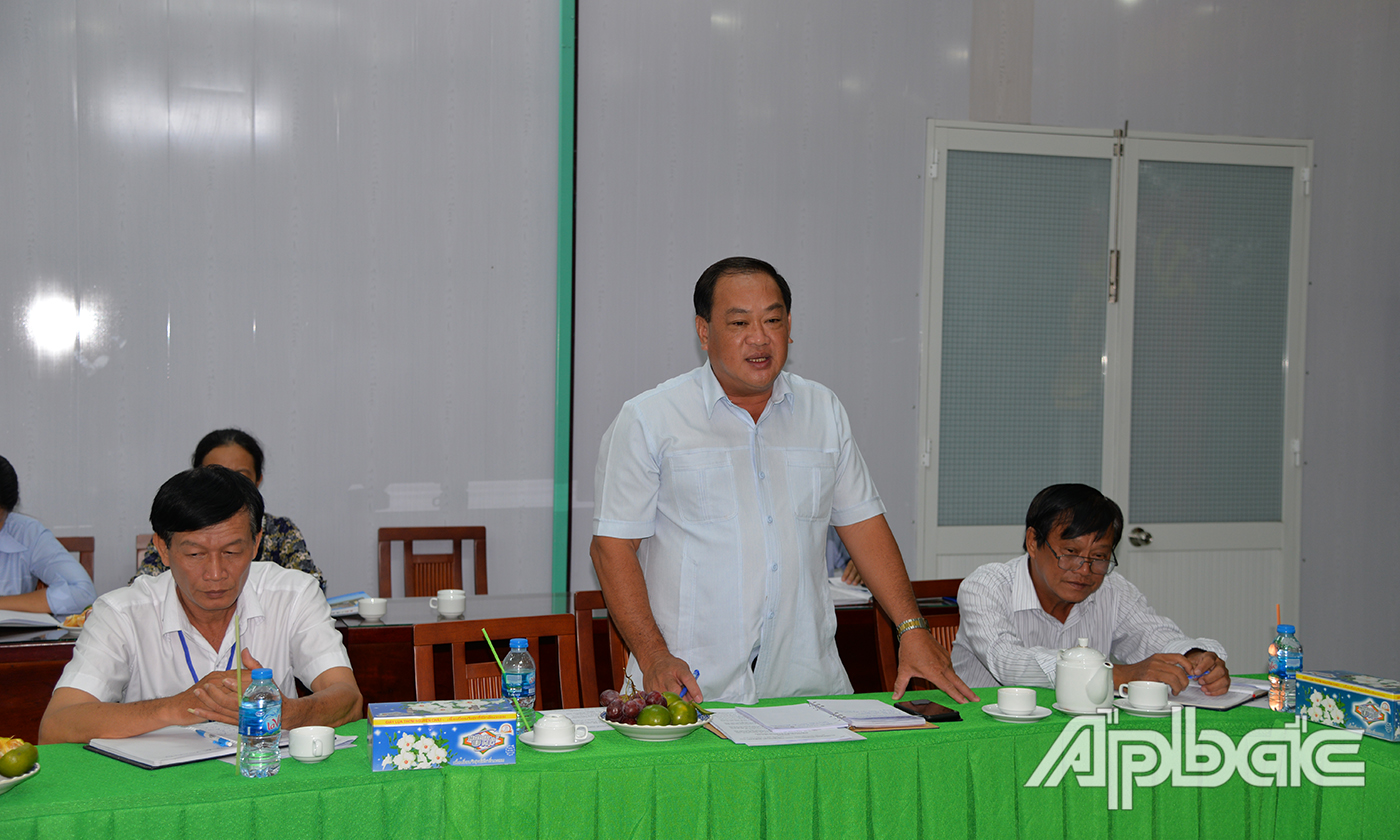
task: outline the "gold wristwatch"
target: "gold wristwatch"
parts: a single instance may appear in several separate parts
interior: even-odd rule
[[[911,630],[918,629],[929,630],[928,622],[921,616],[909,619],[899,624],[897,628],[897,640],[901,640],[903,635]]]

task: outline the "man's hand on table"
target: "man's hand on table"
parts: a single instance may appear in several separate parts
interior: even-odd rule
[[[643,668],[643,690],[680,693],[682,687],[686,688],[686,698],[697,704],[703,702],[703,695],[691,668],[685,661],[668,653],[659,656]]]
[[[212,672],[180,696],[189,700],[188,713],[198,718],[188,722],[193,723],[207,719],[235,725],[239,724],[239,681],[244,689],[251,681],[251,669],[263,667],[245,648],[241,657],[243,668],[242,675],[233,670]]]
[[[1162,682],[1168,685],[1173,695],[1178,694],[1190,685],[1191,678],[1198,678],[1198,684],[1207,695],[1221,695],[1229,688],[1229,674],[1224,662],[1209,651],[1194,649],[1185,655],[1162,653],[1153,655],[1136,663],[1114,665],[1113,676],[1115,689],[1125,683],[1138,680]]]
[[[927,630],[916,629],[906,632],[899,641],[898,668],[892,698],[899,701],[912,677],[923,677],[950,696],[955,702],[962,703],[981,699],[954,672],[949,654],[936,642]]]
[[[1197,677],[1197,684],[1205,694],[1215,696],[1225,693],[1230,685],[1229,673],[1225,662],[1209,651],[1194,648],[1186,654],[1186,658],[1191,664],[1187,675]]]

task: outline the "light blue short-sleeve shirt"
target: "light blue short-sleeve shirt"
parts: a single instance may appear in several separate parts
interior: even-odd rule
[[[827,587],[825,550],[828,524],[850,525],[883,513],[884,508],[850,432],[847,413],[830,389],[791,373],[781,372],[759,421],[726,398],[708,363],[628,401],[602,438],[595,480],[594,535],[642,540],[639,556],[654,617],[672,653],[701,671],[700,682],[707,700],[747,703],[760,698],[849,693],[852,689],[835,647],[835,613]],[[634,659],[628,666],[636,685],[642,685]]]
[[[46,596],[50,612],[58,616],[80,612],[92,603],[95,597],[94,584],[85,570],[46,527],[32,517],[10,512],[0,530],[0,595],[15,595],[33,591],[41,581],[47,586]]]

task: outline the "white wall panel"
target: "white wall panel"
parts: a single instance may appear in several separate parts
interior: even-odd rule
[[[580,16],[578,289],[574,472],[582,501],[590,502],[599,439],[625,400],[704,361],[694,331],[690,292],[705,266],[736,253],[772,261],[792,285],[794,326],[789,369],[832,387],[846,405],[859,444],[889,510],[890,524],[908,556],[914,549],[914,528],[922,192],[922,120],[932,113],[966,117],[971,9],[968,3],[913,3],[894,0],[815,7],[795,0],[767,3],[585,3]],[[592,504],[575,508],[574,575],[580,587],[594,584],[587,553]]]
[[[235,4],[178,0],[170,2],[9,3],[0,8],[0,105],[19,118],[0,124],[0,182],[5,192],[0,248],[6,404],[0,448],[20,472],[24,509],[60,532],[96,535],[99,590],[122,584],[132,572],[132,534],[150,529],[145,518],[158,483],[184,466],[197,439],[211,428],[238,424],[261,438],[269,455],[263,489],[270,509],[299,523],[333,593],[374,588],[376,526],[485,523],[490,530],[491,591],[537,591],[548,587],[550,510],[504,502],[469,504],[469,482],[547,481],[552,474],[555,192],[558,49],[556,4],[309,2]],[[47,288],[100,313],[100,329],[77,349],[44,356],[24,336],[24,313],[32,298]],[[415,482],[439,486],[436,505],[393,507],[387,486]]]

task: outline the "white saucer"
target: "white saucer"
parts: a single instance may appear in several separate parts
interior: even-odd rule
[[[517,740],[530,746],[536,750],[544,752],[570,752],[578,749],[594,740],[595,734],[590,730],[584,739],[567,744],[557,745],[542,745],[534,743],[534,731],[527,731],[517,735]]]
[[[1032,712],[1027,714],[1012,714],[1001,712],[997,704],[993,703],[982,707],[984,712],[998,721],[1014,723],[1029,722],[1040,720],[1050,715],[1052,710],[1042,706],[1036,706]]]
[[[1125,698],[1116,698],[1114,703],[1117,708],[1130,715],[1153,718],[1169,717],[1173,708],[1182,706],[1182,704],[1169,701],[1168,706],[1162,709],[1141,709],[1133,705]]]
[[[1073,716],[1078,715],[1099,714],[1103,713],[1104,709],[1098,709],[1091,711],[1073,711],[1065,708],[1057,703],[1052,704],[1052,706],[1055,710]]]

